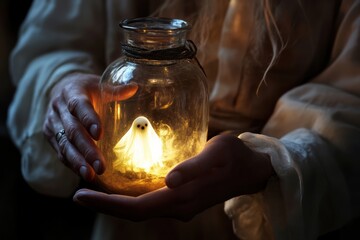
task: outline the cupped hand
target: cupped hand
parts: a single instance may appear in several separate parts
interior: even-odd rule
[[[48,141],[57,153],[59,159],[67,166],[82,177],[87,181],[92,181],[96,174],[102,174],[105,169],[104,157],[96,146],[94,140],[100,140],[102,132],[100,119],[94,108],[94,104],[98,103],[100,98],[100,91],[99,86],[100,76],[91,74],[73,73],[66,76],[52,88],[49,97],[48,109],[43,126],[43,132]],[[107,99],[107,95],[112,96],[112,100],[122,100],[131,97],[137,90],[137,86],[131,84],[115,88],[102,89],[103,99]],[[63,129],[64,134],[58,134],[58,140],[55,135],[62,130]]]
[[[269,178],[273,173],[273,169],[269,158],[267,155],[255,152],[248,148],[241,140],[234,136],[228,135],[220,135],[211,139],[206,145],[203,151],[196,156],[181,163],[169,172],[166,178],[166,184],[167,186],[158,190],[135,197],[113,194],[108,194],[88,189],[80,189],[74,195],[73,200],[79,204],[109,215],[134,221],[140,221],[152,218],[167,217],[185,221],[191,220],[194,216],[212,206],[225,201],[235,196],[255,193],[261,191],[265,186]]]

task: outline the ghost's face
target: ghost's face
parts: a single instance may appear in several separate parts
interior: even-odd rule
[[[144,117],[141,116],[141,117],[136,118],[133,122],[133,130],[138,132],[139,133],[143,132],[144,133],[148,131],[148,128],[150,124],[148,119]]]

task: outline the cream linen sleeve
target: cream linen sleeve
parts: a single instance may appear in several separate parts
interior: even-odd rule
[[[79,182],[79,178],[59,161],[55,152],[47,142],[41,131],[49,100],[47,95],[51,87],[68,73],[75,72],[99,73],[98,69],[103,61],[104,41],[103,10],[102,1],[88,0],[73,0],[49,1],[35,0],[32,5],[19,33],[19,38],[17,44],[13,50],[10,60],[11,74],[12,80],[16,86],[16,91],[12,102],[9,107],[7,123],[10,135],[21,153],[21,171],[24,178],[33,189],[43,194],[62,197],[70,196],[75,189]]]
[[[347,11],[339,14],[342,19],[338,29],[329,65],[324,71],[308,83],[293,89],[280,98],[272,115],[261,134],[244,133],[239,136],[248,146],[256,151],[268,153],[277,176],[270,179],[266,189],[261,193],[233,198],[225,203],[225,212],[232,218],[235,233],[242,239],[269,239],[268,235],[278,239],[316,239],[320,235],[338,229],[360,216],[360,193],[359,189],[360,177],[360,163],[358,153],[360,146],[360,1],[344,1],[341,11]]]

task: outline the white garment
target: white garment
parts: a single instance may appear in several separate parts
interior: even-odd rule
[[[208,75],[211,88],[211,116],[210,127],[218,131],[232,130],[253,149],[269,154],[277,176],[271,179],[265,191],[257,194],[237,197],[226,202],[224,211],[232,218],[234,230],[238,237],[245,239],[266,239],[270,236],[280,239],[315,239],[319,235],[341,227],[360,214],[360,193],[358,186],[360,182],[360,162],[356,154],[360,146],[360,0],[331,1],[327,0],[311,1],[281,1],[273,11],[286,45],[275,66],[269,72],[266,82],[261,85],[257,96],[256,91],[272,52],[258,16],[258,1],[231,0],[222,20],[221,35],[211,36],[208,45],[208,51],[215,50],[219,59],[205,58],[202,63]],[[47,93],[54,83],[70,72],[84,72],[100,74],[107,65],[120,54],[120,40],[118,24],[123,18],[137,17],[137,1],[115,1],[77,0],[47,1],[35,0],[20,32],[20,38],[11,56],[11,76],[18,89],[9,110],[8,126],[12,138],[22,153],[22,172],[25,179],[36,190],[44,194],[68,198],[78,186],[78,177],[59,162],[55,154],[42,135],[42,126],[48,101]],[[147,10],[151,12],[158,1],[150,2]],[[218,63],[218,72],[213,70],[214,62]],[[168,13],[172,17],[177,17],[176,13]]]

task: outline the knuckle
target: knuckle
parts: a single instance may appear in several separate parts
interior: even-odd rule
[[[80,105],[78,96],[75,96],[71,97],[68,99],[67,106],[69,110],[71,113]]]
[[[83,155],[84,153],[84,158],[87,159],[93,159],[95,162],[96,157],[95,156],[97,155],[96,151],[93,150],[93,148],[87,148],[85,149]]]
[[[84,124],[89,125],[95,121],[97,120],[95,119],[94,118],[92,114],[81,114],[81,116],[79,116],[81,122],[86,123]]]
[[[66,136],[65,138],[65,134],[64,136],[60,138],[58,143],[59,147],[59,149],[62,155],[65,155],[66,154],[66,150],[69,145],[69,141],[68,140]]]
[[[88,99],[86,97],[79,95],[75,96],[73,96],[68,99],[67,106],[70,112],[72,113],[78,109],[81,110],[81,106],[88,103]]]
[[[73,141],[71,140],[76,139],[78,138],[80,134],[79,127],[75,124],[68,124],[66,128],[66,136],[68,140]]]
[[[54,97],[51,103],[52,108],[57,109],[59,109],[60,102],[63,101],[60,99],[62,99],[61,95],[57,95],[59,96]]]

